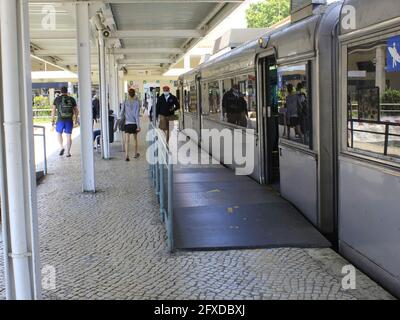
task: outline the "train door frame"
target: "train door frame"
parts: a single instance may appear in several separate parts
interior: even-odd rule
[[[183,81],[179,81],[180,99],[179,98],[180,108],[179,127],[180,131],[184,129],[184,112],[186,95],[185,90],[184,83]]]
[[[277,66],[275,52],[273,51],[269,51],[258,56],[256,66],[257,64],[258,92],[258,106],[259,122],[259,126],[261,137],[260,141],[261,167],[261,183],[271,185],[279,184],[279,146],[278,141],[271,141],[274,137],[269,131],[273,129],[272,124],[273,113],[269,101],[271,93],[268,87],[269,79],[267,64],[268,61],[273,61]],[[274,169],[273,167],[273,153],[277,152],[278,167]],[[278,172],[278,178],[274,178],[274,170]],[[272,149],[275,143],[277,147],[275,151]],[[279,140],[279,135],[277,134],[274,138]]]
[[[199,127],[198,138],[198,145],[201,145],[202,141],[202,133],[201,135],[202,129],[202,95],[201,80],[201,76],[196,76],[195,83],[196,83],[197,103],[198,129]]]

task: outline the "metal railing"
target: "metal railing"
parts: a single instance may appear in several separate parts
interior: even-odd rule
[[[349,119],[350,124],[350,128],[347,129],[351,132],[350,143],[350,147],[353,148],[354,146],[354,132],[373,134],[379,135],[383,135],[384,137],[384,155],[387,156],[388,154],[389,141],[389,137],[395,137],[400,138],[400,134],[390,132],[390,128],[393,127],[400,128],[400,123],[387,122],[379,121],[381,122],[376,121],[364,120]],[[374,130],[369,130],[355,129],[354,127],[354,123],[365,124],[379,125],[384,126],[385,130],[382,132]]]
[[[52,109],[45,109],[35,108],[31,111],[33,111],[33,118],[36,119],[46,119],[51,117]]]
[[[42,137],[43,139],[43,172],[45,176],[48,174],[47,154],[47,150],[46,133],[46,128],[43,126],[39,126],[35,125],[34,128],[34,137]],[[36,130],[41,130],[41,133],[36,133]]]
[[[164,133],[153,125],[155,124],[150,124],[149,129],[149,152],[150,174],[151,180],[157,196],[160,207],[160,215],[161,221],[165,224],[168,238],[168,248],[170,252],[173,252],[175,248],[174,243],[174,230],[173,221],[174,217],[173,206],[173,201],[174,185],[173,181],[174,177],[173,172],[173,158],[168,146]]]

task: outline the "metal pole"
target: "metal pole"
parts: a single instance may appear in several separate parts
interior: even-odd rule
[[[91,54],[90,40],[89,21],[89,4],[86,2],[76,3],[76,16],[77,26],[78,52],[79,86],[79,98],[81,114],[81,151],[82,173],[82,182],[83,192],[96,192],[95,181],[94,159],[92,139],[93,135],[92,108],[91,109],[92,102],[91,95],[92,91],[91,82],[91,66],[90,62]]]
[[[115,112],[118,108],[119,104],[119,91],[118,86],[119,82],[118,77],[119,77],[118,70],[118,66],[117,61],[115,55],[113,55],[113,73],[114,89],[113,98],[114,96],[113,109]]]
[[[384,155],[387,156],[388,154],[389,137],[389,124],[386,124],[385,127],[385,132],[384,149]]]
[[[31,101],[31,83],[30,76],[31,68],[30,64],[28,0],[1,0],[0,4],[1,24],[1,55],[3,87],[4,144],[5,162],[2,169],[6,183],[4,199],[6,206],[6,237],[8,237],[4,250],[7,251],[6,260],[8,274],[6,276],[8,286],[7,291],[7,299],[28,300],[41,298],[40,277],[38,251],[38,239],[36,196],[36,181],[34,165],[33,132]]]
[[[47,149],[46,132],[46,128],[44,127],[42,127],[43,133],[43,141],[44,147],[43,145],[44,153],[44,175],[46,176],[48,174],[48,170],[47,155]]]
[[[8,228],[7,207],[7,194],[6,190],[7,184],[6,177],[5,154],[4,145],[5,147],[4,133],[2,124],[4,123],[3,116],[3,101],[0,97],[0,195],[1,215],[0,219],[2,222],[2,239],[4,248],[9,248],[8,239]],[[10,266],[8,254],[8,250],[3,250],[4,266],[5,283],[6,293],[6,298],[11,300],[11,287]],[[2,73],[1,42],[1,26],[0,29],[0,96],[3,97],[2,82]]]
[[[105,43],[102,30],[99,30],[99,46],[100,64],[99,68],[100,78],[101,105],[101,122],[102,144],[102,151],[103,159],[107,160],[110,159],[109,129],[108,114],[107,98],[106,93],[106,79],[105,56]]]
[[[174,252],[174,237],[173,239],[174,234],[173,225],[173,192],[173,165],[171,157],[171,154],[168,154],[168,207],[168,214],[167,225],[169,244],[169,248],[170,252]]]

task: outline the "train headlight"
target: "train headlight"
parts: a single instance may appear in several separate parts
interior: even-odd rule
[[[265,49],[268,45],[268,39],[264,38],[265,37],[260,37],[258,40],[259,47],[263,49]]]

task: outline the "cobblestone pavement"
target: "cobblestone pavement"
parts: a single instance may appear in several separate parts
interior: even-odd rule
[[[181,252],[169,256],[166,247],[166,235],[164,227],[160,222],[156,199],[149,182],[147,164],[144,156],[146,151],[142,141],[141,156],[139,161],[124,162],[120,145],[116,144],[112,148],[114,159],[107,161],[100,160],[100,156],[96,153],[96,167],[98,194],[81,194],[79,146],[75,140],[72,159],[51,157],[49,165],[50,174],[38,188],[38,199],[42,266],[55,266],[57,273],[56,290],[44,292],[44,299],[217,299],[393,299],[390,295],[363,274],[357,273],[357,290],[341,290],[342,267],[349,264],[331,249],[298,249],[242,250],[207,252]],[[4,298],[3,270],[0,270],[0,298]]]

